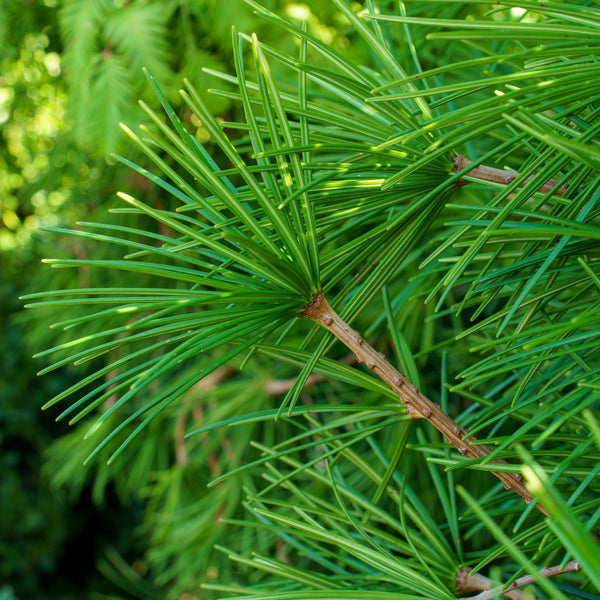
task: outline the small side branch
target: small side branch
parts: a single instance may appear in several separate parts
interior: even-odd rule
[[[483,165],[474,167],[468,172],[468,176],[479,180],[508,185],[518,177],[520,173],[507,171]],[[557,187],[559,183],[557,180],[551,179],[541,186],[537,191],[541,193],[547,193],[553,190],[555,195],[563,195],[568,188],[567,184]],[[467,159],[463,155],[456,153],[453,158],[454,167],[452,172],[457,173],[470,166],[474,162]],[[531,179],[529,176],[520,186],[521,187]],[[467,182],[462,182],[463,185]]]
[[[387,361],[385,356],[374,349],[363,339],[359,333],[348,326],[329,305],[322,292],[317,292],[312,302],[305,307],[302,315],[318,323],[327,329],[351,350],[359,363],[363,363],[384,381],[397,393],[401,401],[405,405],[407,414],[414,418],[424,418],[443,434],[447,442],[454,445],[462,455],[471,458],[483,458],[490,455],[492,450],[483,444],[475,444],[475,438],[469,435],[468,431],[461,427],[444,412],[438,404],[433,402],[418,390],[417,386],[413,384]],[[534,498],[525,487],[520,474],[499,471],[492,473],[502,481],[506,489],[511,489],[522,497],[528,505]],[[535,506],[544,514],[548,514],[539,503]],[[493,460],[494,463],[507,463],[501,460]]]
[[[175,424],[174,441],[176,457],[176,463],[180,465],[188,465],[190,461],[185,445],[186,440],[185,435],[186,427],[188,416],[188,411],[184,410],[179,416]],[[229,365],[223,365],[214,371],[195,384],[192,389],[194,393],[198,393],[202,395],[214,389],[219,383],[232,375],[234,371]],[[188,396],[184,402],[184,406],[189,404],[190,396]],[[202,417],[197,414],[196,421],[202,421]],[[201,406],[193,410],[195,411],[202,411]]]
[[[500,595],[506,596],[515,600],[519,600],[524,597],[523,593],[519,588],[535,583],[536,577],[529,575],[521,577],[508,586],[504,587],[500,586],[493,587],[494,582],[485,576],[478,574],[469,575],[470,570],[469,567],[464,567],[459,570],[457,577],[457,588],[460,593],[466,593],[474,591],[485,590],[478,594],[462,600],[490,600]],[[580,571],[581,567],[577,561],[573,560],[566,564],[564,568],[557,567],[559,566],[542,568],[539,574],[547,578],[566,573]]]
[[[274,379],[268,380],[265,384],[265,391],[270,396],[277,396],[286,393],[292,388],[296,381],[296,376],[291,378],[283,379]],[[313,373],[308,378],[305,384],[305,387],[324,381],[328,378],[327,377],[319,374]],[[354,355],[350,355],[339,360],[341,363],[349,365],[356,361]]]

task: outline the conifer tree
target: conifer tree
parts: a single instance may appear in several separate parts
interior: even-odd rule
[[[27,300],[61,314],[59,327],[84,333],[39,354],[59,356],[48,371],[69,363],[93,362],[97,370],[47,402],[73,424],[87,420],[88,457],[137,465],[160,451],[162,423],[179,426],[181,478],[187,461],[214,454],[210,436],[217,431],[225,453],[240,431],[249,431],[254,457],[236,446],[237,464],[213,475],[210,486],[236,485],[248,514],[228,526],[242,530],[240,547],[225,550],[234,563],[253,568],[247,576],[204,584],[222,597],[312,599],[448,599],[480,592],[476,598],[519,597],[525,585],[544,598],[600,598],[600,557],[597,552],[599,424],[597,419],[599,310],[598,225],[600,152],[597,141],[600,82],[597,49],[600,15],[592,2],[382,2],[367,0],[359,12],[345,0],[332,0],[353,41],[367,47],[373,62],[364,66],[254,0],[246,0],[262,18],[295,40],[296,54],[283,52],[252,35],[232,30],[234,73],[209,70],[216,83],[212,93],[235,104],[239,118],[218,119],[188,80],[180,96],[219,152],[211,153],[190,133],[150,72],[146,75],[163,107],[162,114],[141,103],[152,126],[126,133],[149,160],[141,165],[116,157],[170,198],[159,205],[121,190],[120,224],[86,223],[62,234],[123,248],[122,259],[48,259],[53,267],[92,268],[96,287],[35,293]],[[276,406],[242,407],[234,385],[250,386],[264,367],[295,376]],[[183,514],[171,511],[178,534],[208,524],[191,512]],[[104,287],[101,276],[111,269],[128,275],[128,285]],[[159,582],[179,578],[179,561],[163,562]],[[165,488],[181,492],[186,486],[172,481]],[[69,306],[86,309],[72,317]],[[309,399],[302,395],[318,379]]]

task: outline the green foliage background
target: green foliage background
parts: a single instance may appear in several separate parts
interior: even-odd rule
[[[576,556],[588,568],[589,580],[572,576],[558,586],[538,581],[548,598],[595,598],[594,547],[586,532],[599,519],[595,408],[597,336],[597,195],[595,15],[585,1],[540,11],[515,11],[486,2],[424,2],[390,3],[263,3],[278,14],[259,17],[243,2],[46,0],[24,10],[2,7],[4,55],[0,88],[2,223],[0,234],[4,340],[0,426],[4,498],[11,499],[0,521],[3,596],[119,598],[202,598],[237,593],[273,598],[287,590],[313,598],[341,593],[386,598],[401,584],[421,597],[451,598],[459,564],[489,568],[501,580]],[[126,289],[125,277],[119,270],[89,268],[122,257],[115,241],[153,254],[155,247],[135,236],[171,244],[170,226],[194,222],[163,189],[174,190],[145,170],[149,158],[170,175],[185,203],[214,168],[231,186],[215,202],[217,218],[228,214],[236,251],[246,247],[256,268],[294,291],[286,309],[243,306],[233,324],[252,334],[246,315],[269,330],[248,363],[236,355],[226,369],[186,387],[178,403],[168,403],[140,435],[125,416],[141,416],[163,387],[194,377],[198,366],[178,360],[164,377],[150,379],[133,409],[119,403],[119,388],[99,387],[105,412],[90,430],[85,403],[64,411],[75,425],[69,433],[48,423],[37,406],[95,372],[106,387],[117,373],[92,346],[113,323],[118,336],[128,336],[128,305],[89,319],[83,302],[64,300],[69,314],[54,315],[63,301],[57,292],[35,316],[23,315],[15,297],[31,291],[98,287]],[[323,84],[311,91],[326,108],[307,118],[319,143],[299,151],[320,176],[315,185],[324,285],[367,336],[381,337],[378,347],[395,358],[412,380],[496,448],[496,454],[524,463],[527,477],[557,518],[548,523],[475,473],[490,467],[460,462],[428,427],[412,426],[381,384],[343,363],[348,358],[337,344],[318,362],[326,343],[303,322],[274,337],[269,319],[280,325],[317,289],[316,265],[261,262],[276,245],[261,232],[265,224],[239,171],[218,171],[232,156],[221,126],[247,157],[271,140],[254,171],[270,184],[253,189],[283,194],[283,210],[294,210],[276,127],[290,127],[287,115],[305,108],[291,95],[302,67],[293,35],[305,35],[280,17],[299,27],[304,19],[319,51],[311,66]],[[450,155],[458,149],[470,157],[513,167],[523,174],[509,186],[471,184],[447,202],[452,184]],[[147,125],[149,137],[169,163],[166,167],[133,132],[128,146],[115,125],[120,121]],[[92,344],[71,367],[69,331],[46,331],[50,319],[74,327]],[[242,78],[239,53],[232,63],[230,26],[258,34],[259,42],[236,37],[255,70]],[[159,287],[168,257],[159,254],[152,269],[134,271],[136,289]],[[535,190],[552,176],[569,183],[568,200],[542,201]],[[87,234],[79,224],[72,236],[38,235],[38,226],[60,228],[80,220],[103,223],[101,233]],[[309,374],[308,364],[325,377],[304,388],[296,382],[288,395],[271,391],[274,382]],[[59,343],[52,368],[46,351],[39,358],[54,375],[35,381],[30,353]],[[202,143],[204,167],[191,187],[180,176],[195,158]],[[39,258],[50,255],[76,269],[40,269]],[[119,454],[112,466],[114,446],[81,436],[103,428]],[[234,283],[253,281],[225,263],[223,273]],[[217,310],[210,340],[228,335]],[[229,356],[216,342],[209,353],[210,366]],[[138,197],[123,196],[134,208],[124,209],[113,199],[117,189]],[[145,65],[160,84],[159,98],[141,71]],[[116,366],[124,357],[115,345],[105,358]],[[161,102],[180,140],[161,123]],[[190,81],[183,105],[177,92],[185,75]],[[116,164],[110,153],[122,154],[133,171]],[[589,94],[581,104],[572,92],[580,85]],[[231,188],[245,201],[237,213]],[[548,45],[541,54],[534,42],[542,35]],[[173,103],[189,136],[170,113]],[[144,368],[160,359],[158,345]],[[136,382],[136,362],[125,383]],[[473,30],[452,33],[469,22]],[[257,88],[261,99],[243,93]],[[187,292],[184,272],[178,290]],[[256,121],[246,120],[257,105]]]

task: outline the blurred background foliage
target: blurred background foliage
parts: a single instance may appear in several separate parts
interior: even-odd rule
[[[7,0],[0,2],[0,335],[0,382],[0,598],[7,600],[33,598],[175,598],[205,581],[229,579],[230,560],[212,547],[222,534],[219,518],[233,515],[241,496],[240,478],[206,492],[206,483],[248,456],[252,427],[237,432],[234,441],[219,433],[201,442],[183,443],[185,423],[211,410],[217,420],[242,411],[265,409],[273,404],[271,359],[256,360],[251,373],[234,377],[227,370],[219,375],[230,380],[216,390],[202,388],[149,430],[154,443],[134,445],[126,458],[113,468],[81,467],[91,448],[81,443],[83,430],[54,423],[55,414],[40,412],[41,405],[84,373],[86,366],[64,368],[43,379],[35,374],[45,365],[30,355],[53,342],[43,319],[24,312],[18,297],[31,290],[92,286],[87,269],[52,271],[39,262],[44,256],[99,256],[114,249],[38,233],[39,226],[71,226],[101,213],[104,221],[119,189],[136,189],[157,204],[167,201],[141,177],[114,163],[113,151],[136,161],[135,152],[117,125],[144,122],[136,100],[157,106],[141,69],[147,66],[175,106],[181,106],[176,95],[185,76],[201,91],[211,85],[204,67],[232,72],[231,27],[258,34],[263,41],[292,51],[293,38],[256,16],[242,0]],[[298,22],[306,20],[313,35],[363,62],[370,60],[360,44],[350,44],[346,25],[330,5],[316,0],[293,2],[278,0],[264,3]],[[234,109],[226,97],[206,95],[211,110],[225,117]],[[182,114],[185,124],[204,143],[211,142],[192,113]],[[260,424],[262,438],[268,442],[275,434]],[[249,531],[248,545],[262,543]]]

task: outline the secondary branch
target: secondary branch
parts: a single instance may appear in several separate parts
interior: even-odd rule
[[[483,165],[479,165],[468,171],[467,175],[472,178],[490,182],[508,185],[518,177],[520,173],[490,167]],[[563,195],[567,188],[567,183],[557,188],[559,181],[552,179],[542,185],[537,191],[543,193],[547,193],[551,191],[556,195]],[[453,156],[454,174],[470,166],[474,162],[467,159],[458,153]],[[521,187],[531,180],[530,176],[518,187]]]
[[[463,456],[471,458],[484,458],[493,452],[487,446],[475,443],[476,439],[465,429],[461,427],[442,410],[439,404],[433,402],[420,392],[418,388],[388,362],[383,354],[376,351],[363,339],[359,333],[348,326],[329,305],[322,292],[317,292],[312,302],[307,305],[302,315],[320,324],[331,332],[355,354],[357,361],[364,364],[390,386],[392,390],[398,394],[409,415],[413,418],[424,418],[443,434],[447,442],[453,444]],[[506,489],[511,489],[522,497],[528,505],[534,498],[525,487],[520,474],[498,471],[492,473],[502,481]],[[538,502],[537,507],[543,514],[548,514]],[[502,460],[493,460],[494,463],[507,463]]]
[[[469,575],[470,568],[464,567],[459,570],[457,577],[457,588],[460,593],[466,593],[474,591],[485,590],[478,594],[462,600],[490,600],[497,597],[500,594],[513,599],[518,600],[524,597],[522,592],[518,588],[535,583],[536,578],[530,575],[524,576],[516,580],[510,585],[505,587],[501,586],[493,587],[493,581],[486,577],[479,574]],[[577,561],[573,560],[568,563],[562,568],[557,566],[553,567],[548,567],[540,569],[540,575],[547,578],[570,572],[581,571],[581,566]]]

